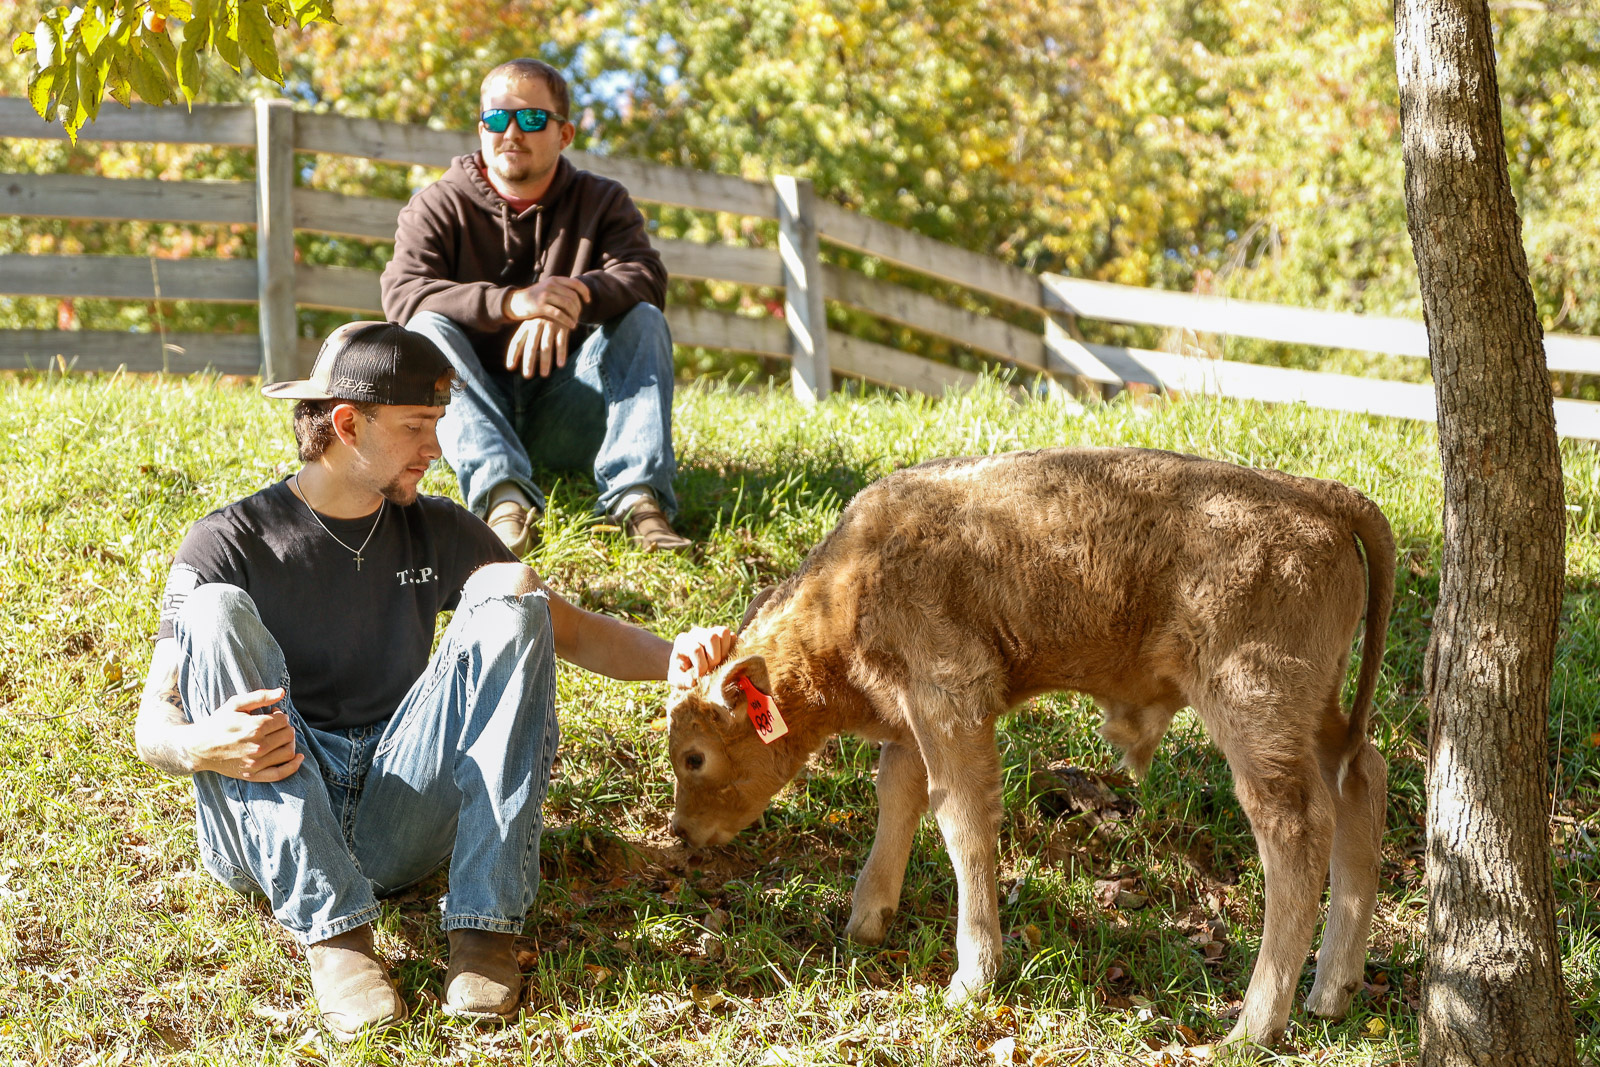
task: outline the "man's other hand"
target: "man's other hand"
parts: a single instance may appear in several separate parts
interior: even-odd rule
[[[568,344],[571,333],[570,328],[548,319],[536,318],[522,322],[508,345],[505,364],[507,370],[520,372],[524,378],[548,377],[554,367],[564,367],[568,356]]]
[[[504,314],[509,321],[524,321],[540,318],[548,319],[571,330],[578,325],[583,306],[590,300],[590,291],[586,283],[575,278],[557,276],[544,279],[534,285],[512,291],[505,303]]]
[[[284,689],[252,691],[235,696],[195,724],[189,747],[194,771],[212,771],[231,778],[260,782],[280,781],[298,770],[305,757],[295,751],[295,732],[287,714],[280,710],[264,714],[252,713],[272,706],[284,697]]]
[[[686,689],[723,662],[736,643],[736,634],[726,626],[697,627],[678,635],[674,640],[669,665],[668,681],[675,688]]]

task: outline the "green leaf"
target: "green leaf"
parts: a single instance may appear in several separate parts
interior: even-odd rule
[[[126,51],[132,39],[133,32],[139,21],[136,13],[125,13],[117,16],[111,23],[108,36],[122,51]]]
[[[105,77],[106,90],[113,99],[124,107],[131,107],[131,73],[136,61],[125,52],[120,52],[111,58],[111,66]]]
[[[104,89],[104,81],[105,69],[93,56],[80,52],[76,61],[76,80],[78,92],[75,113],[76,124],[81,126],[84,120],[93,121],[97,116]]]
[[[289,24],[295,15],[286,0],[269,0],[267,7],[267,14],[270,22],[275,26],[281,27]]]
[[[20,58],[25,52],[36,49],[36,41],[33,34],[23,31],[17,35],[13,43],[13,52],[15,56]]]
[[[238,28],[240,45],[257,71],[263,76],[277,84],[282,85],[283,76],[264,0],[238,0],[239,21]]]
[[[57,106],[59,117],[71,140],[76,144],[76,130],[82,126],[82,119],[75,120],[79,112],[79,92],[74,70],[70,67],[64,66],[58,80],[58,95]]]
[[[157,62],[156,70],[160,73],[160,77],[170,86],[166,95],[169,99],[171,95],[170,85],[176,78],[177,50],[172,41],[169,30],[158,33],[141,28],[140,39],[144,47]]]
[[[61,47],[62,35],[59,15],[53,17],[48,15],[36,25],[34,35],[37,41],[36,56],[36,67],[41,70],[61,64]]]
[[[78,26],[81,42],[86,53],[93,54],[99,47],[109,32],[109,28],[96,11],[90,8],[84,8]]]
[[[314,23],[338,24],[335,17],[331,0],[294,0],[294,10],[296,19],[301,27]]]
[[[210,18],[214,0],[197,0],[193,6],[193,17],[184,26],[183,42],[177,53],[177,82],[187,104],[191,108],[202,87],[204,78],[202,46],[209,35]]]
[[[136,51],[129,72],[129,79],[133,89],[145,103],[158,107],[171,99],[171,86],[170,75],[163,67],[155,51],[147,47]]]
[[[63,70],[62,66],[55,66],[35,71],[28,83],[28,100],[36,113],[47,122],[52,121],[54,117],[49,106],[57,82]]]
[[[241,51],[240,46],[241,28],[239,22],[239,0],[216,0],[210,19],[210,44],[219,57],[236,72],[240,70]]]

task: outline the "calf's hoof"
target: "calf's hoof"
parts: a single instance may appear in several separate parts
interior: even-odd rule
[[[1283,1033],[1282,1027],[1275,1032],[1254,1031],[1242,1016],[1224,1040],[1219,1043],[1219,1048],[1225,1048],[1236,1054],[1245,1053],[1252,1048],[1269,1050],[1276,1045]]]
[[[985,999],[989,991],[991,979],[976,969],[970,970],[962,967],[953,975],[944,997],[945,1005],[950,1008],[958,1008],[978,1005]]]
[[[1359,984],[1359,980],[1343,985],[1336,985],[1331,982],[1325,984],[1320,981],[1315,982],[1305,1002],[1305,1008],[1310,1013],[1323,1018],[1334,1019],[1342,1018],[1347,1012]]]
[[[888,927],[897,911],[895,907],[882,907],[875,909],[854,910],[845,930],[846,937],[852,941],[862,945],[875,947],[882,944],[886,936]]]

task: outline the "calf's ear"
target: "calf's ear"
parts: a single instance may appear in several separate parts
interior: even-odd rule
[[[758,654],[752,654],[747,656],[735,658],[729,665],[723,677],[722,694],[725,705],[730,709],[735,708],[744,696],[737,682],[740,677],[747,677],[756,688],[765,693],[770,693],[770,682],[764,657]]]
[[[773,594],[777,590],[777,585],[769,585],[761,590],[750,602],[739,625],[739,631],[743,631],[749,624],[763,605]]]

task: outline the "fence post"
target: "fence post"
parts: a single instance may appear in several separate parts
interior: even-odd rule
[[[775,175],[773,181],[777,194],[780,251],[785,288],[785,319],[789,334],[792,388],[804,404],[813,404],[832,391],[832,377],[827,345],[827,331],[818,237],[814,209],[815,197],[812,182],[787,175]]]
[[[1044,351],[1047,370],[1046,385],[1048,395],[1055,398],[1095,399],[1109,401],[1122,389],[1123,383],[1115,373],[1084,347],[1077,326],[1077,315],[1064,307],[1041,275],[1039,304],[1044,310]]]
[[[289,100],[255,100],[257,143],[257,238],[258,310],[264,381],[271,382],[301,378],[310,368],[302,368],[297,346],[293,211],[295,113]]]

